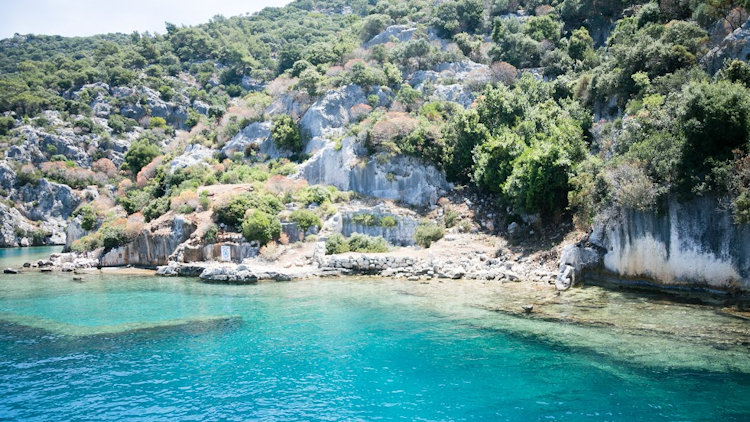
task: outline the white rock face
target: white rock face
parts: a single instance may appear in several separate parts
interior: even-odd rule
[[[431,97],[435,100],[448,101],[460,104],[462,107],[467,108],[473,103],[475,98],[471,90],[467,89],[465,85],[461,84],[453,84],[451,85],[436,85],[435,90]]]
[[[326,135],[330,135],[337,132],[353,121],[352,107],[359,104],[367,104],[367,98],[362,88],[357,85],[349,85],[338,89],[330,90],[321,98],[309,108],[300,121],[300,127],[303,137],[307,140]]]
[[[345,138],[339,149],[331,142],[327,143],[300,167],[299,176],[305,178],[309,183],[333,185],[342,190],[351,190],[369,196],[385,199],[400,200],[412,205],[421,206],[433,206],[448,187],[444,174],[432,165],[427,165],[413,157],[398,156],[381,163],[373,157],[358,156],[356,150],[358,146],[354,138]]]
[[[730,290],[737,289],[750,293],[750,225],[735,225],[730,211],[718,209],[717,200],[710,198],[702,198],[686,203],[672,201],[668,204],[666,215],[632,211],[624,211],[621,221],[598,227],[590,237],[591,242],[604,248],[603,266],[606,271],[622,276],[647,279],[664,286],[681,286]]]
[[[393,25],[388,27],[382,32],[373,37],[372,39],[363,44],[363,48],[371,48],[376,45],[391,42],[392,38],[394,38],[402,42],[411,40],[416,30],[416,28],[405,25]]]
[[[257,151],[269,158],[289,157],[292,153],[278,148],[273,140],[271,133],[272,122],[266,121],[253,123],[245,127],[224,146],[221,151],[223,155],[230,157],[237,152],[244,153],[247,148],[252,145],[257,146]]]
[[[207,165],[206,160],[211,159],[216,151],[199,144],[191,144],[186,147],[184,153],[173,160],[170,165],[170,173],[174,173],[177,169],[181,169],[196,165]]]

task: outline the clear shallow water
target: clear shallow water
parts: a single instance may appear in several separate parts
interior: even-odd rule
[[[540,333],[553,330],[556,324],[476,310],[439,308],[420,297],[403,294],[380,282],[325,280],[240,286],[204,285],[191,280],[127,276],[85,276],[85,283],[73,283],[71,275],[26,274],[0,278],[0,419],[29,420],[119,420],[129,418],[148,420],[514,420],[615,421],[702,420],[745,421],[750,419],[750,374],[730,370],[710,371],[701,366],[671,366],[658,359],[632,359],[607,350],[576,346],[576,339],[590,330],[591,337],[606,338],[607,329],[578,327],[576,334],[561,334],[574,341],[557,341]],[[645,340],[641,356],[660,354],[670,343]],[[717,360],[726,357],[716,350]],[[749,357],[733,354],[735,360]],[[615,344],[611,338],[601,344]]]

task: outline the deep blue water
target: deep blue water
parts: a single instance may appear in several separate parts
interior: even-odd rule
[[[85,283],[74,283],[70,275],[26,274],[0,277],[0,420],[376,420],[645,421],[750,421],[750,374],[646,363],[648,359],[633,361],[590,348],[552,342],[522,331],[493,328],[492,318],[506,318],[498,327],[514,325],[513,317],[490,313],[443,312],[417,299],[381,287],[376,283],[329,280],[237,286],[204,285],[191,280],[125,276],[85,276]],[[644,343],[643,355],[660,353]],[[591,336],[607,336],[606,332],[592,332]]]

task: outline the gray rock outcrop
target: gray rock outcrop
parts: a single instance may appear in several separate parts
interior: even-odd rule
[[[386,208],[382,206],[352,211],[342,211],[340,216],[341,220],[341,234],[348,237],[355,233],[378,237],[382,237],[392,245],[403,246],[411,246],[415,244],[415,239],[414,237],[419,221],[415,216],[405,216],[392,213]],[[395,221],[395,225],[391,226],[385,226],[381,222],[384,217],[390,217]],[[373,224],[364,224],[361,219],[356,216],[368,215],[372,217]]]
[[[69,186],[51,182],[46,179],[41,179],[35,184],[27,184],[20,188],[18,192],[18,198],[25,203],[23,209],[26,216],[30,219],[37,221],[55,219],[67,220],[80,203],[80,199]]]
[[[362,46],[369,49],[376,45],[390,42],[394,39],[403,42],[411,40],[414,35],[416,28],[405,25],[393,25],[388,27],[382,32],[376,35],[371,39],[363,44]]]
[[[38,164],[48,159],[47,155],[61,154],[81,167],[90,167],[92,160],[84,148],[85,143],[95,139],[92,135],[86,136],[76,135],[72,129],[61,129],[59,134],[48,133],[30,126],[24,126],[18,130],[18,134],[23,140],[21,145],[13,145],[6,152],[6,158],[23,164],[31,163]]]
[[[178,169],[182,169],[196,165],[208,165],[206,160],[213,158],[215,151],[200,144],[189,144],[181,155],[173,159],[170,165],[170,172],[173,173]]]
[[[750,18],[742,26],[724,38],[719,45],[715,47],[704,56],[703,61],[710,73],[714,73],[721,69],[725,61],[729,59],[739,59],[747,62],[750,57]]]
[[[432,165],[428,165],[413,157],[398,156],[382,161],[373,157],[359,156],[356,151],[358,147],[356,139],[351,137],[343,140],[340,148],[329,141],[307,161],[300,166],[299,175],[312,184],[332,185],[342,190],[352,190],[364,195],[385,199],[400,200],[412,205],[421,206],[434,205],[445,190],[449,188],[443,173]]]
[[[300,128],[305,139],[309,139],[329,135],[337,129],[341,129],[353,121],[352,107],[359,104],[367,104],[367,99],[365,93],[360,86],[351,84],[338,89],[330,90],[309,108],[300,121]]]
[[[221,151],[224,156],[230,157],[237,152],[244,153],[248,147],[251,147],[261,154],[269,158],[289,157],[292,153],[278,148],[273,140],[271,133],[272,122],[266,121],[252,123],[244,128],[236,135],[223,147]]]

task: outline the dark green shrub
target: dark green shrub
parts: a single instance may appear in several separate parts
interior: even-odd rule
[[[275,121],[271,131],[273,140],[278,147],[294,152],[300,152],[304,146],[298,125],[291,116],[283,115]]]
[[[124,157],[124,168],[128,169],[135,175],[137,175],[139,171],[161,153],[160,148],[149,140],[141,138],[132,143],[130,148],[126,153]]]
[[[205,231],[203,239],[205,243],[212,243],[216,241],[218,234],[218,226],[215,224],[211,224]]]
[[[571,163],[566,157],[563,151],[559,146],[546,142],[526,149],[513,163],[513,169],[505,184],[503,192],[516,211],[532,214],[539,213],[550,215],[556,210],[562,210],[566,208],[569,188],[568,175],[571,170]]]
[[[281,233],[281,224],[278,218],[258,210],[252,210],[247,216],[242,223],[242,235],[249,241],[258,241],[262,246],[273,240],[278,239]]]
[[[296,222],[299,227],[305,232],[311,227],[315,226],[319,228],[323,225],[319,217],[309,210],[303,209],[293,211],[290,217],[290,220]]]
[[[147,222],[155,219],[161,216],[166,213],[169,209],[170,203],[169,198],[165,197],[161,197],[155,199],[151,201],[143,208],[142,212]]]
[[[383,217],[379,219],[379,225],[382,227],[389,228],[394,227],[398,224],[397,223],[396,219],[392,216],[388,215]]]
[[[107,249],[112,249],[123,245],[129,242],[129,239],[126,232],[125,225],[106,224],[97,232],[101,235],[102,245]]]
[[[338,233],[332,235],[327,239],[326,244],[326,255],[339,254],[349,252],[349,246],[347,241],[345,237]]]
[[[84,230],[89,231],[93,230],[95,226],[97,221],[97,217],[96,213],[93,208],[89,205],[85,205],[76,209],[73,214],[75,216],[81,216],[81,226]]]
[[[348,240],[348,248],[350,252],[371,253],[380,253],[389,251],[389,246],[386,240],[382,236],[375,237],[357,233],[353,233]]]
[[[215,214],[218,221],[232,227],[239,227],[249,209],[256,209],[267,214],[276,215],[285,208],[283,204],[277,196],[270,194],[247,193],[239,195],[220,205],[215,210]]]

